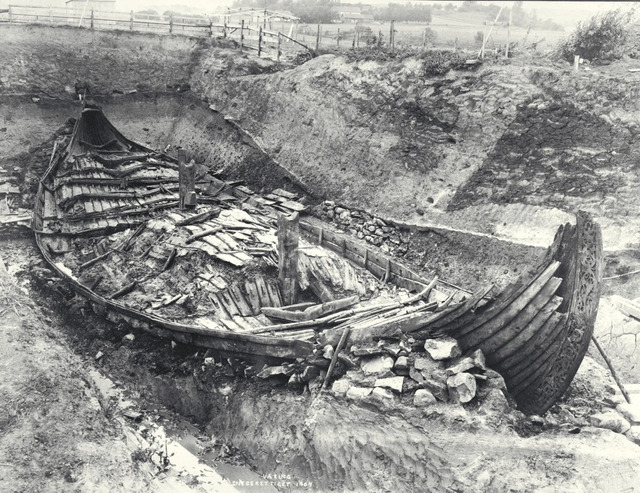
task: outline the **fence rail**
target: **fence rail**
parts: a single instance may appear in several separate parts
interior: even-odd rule
[[[294,56],[303,51],[314,51],[304,44],[280,32],[247,26],[243,20],[237,25],[227,23],[225,18],[225,23],[215,23],[208,17],[151,16],[147,14],[137,14],[133,12],[103,11],[79,8],[69,9],[53,7],[38,7],[11,5],[6,9],[0,10],[0,21],[23,24],[38,24],[81,27],[96,30],[125,30],[133,32],[154,33],[164,35],[181,35],[195,37],[210,38],[217,37],[237,41],[241,50],[252,50],[257,52],[258,56],[273,58],[279,61],[283,56]]]

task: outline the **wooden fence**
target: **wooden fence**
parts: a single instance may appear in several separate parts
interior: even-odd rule
[[[179,35],[208,38],[214,37],[233,40],[237,42],[241,51],[246,50],[257,52],[258,56],[272,58],[279,61],[283,56],[294,56],[301,52],[313,52],[308,46],[280,32],[267,30],[262,27],[251,27],[246,25],[243,19],[240,24],[215,23],[207,16],[196,17],[158,16],[128,12],[70,9],[51,7],[31,7],[11,5],[1,13],[0,19],[12,23],[83,27],[94,30],[115,30],[158,34],[163,35]]]

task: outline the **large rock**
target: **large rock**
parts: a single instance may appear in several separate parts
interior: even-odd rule
[[[428,376],[434,370],[443,368],[444,363],[434,360],[432,357],[425,353],[421,354],[416,354],[413,363],[413,368],[422,372]]]
[[[396,398],[392,391],[379,387],[378,387],[373,389],[371,393],[371,401],[378,404],[381,409],[388,409],[392,407],[396,404]]]
[[[389,356],[380,356],[361,362],[361,368],[365,374],[370,375],[376,374],[379,375],[385,375],[390,374],[392,369],[394,365],[394,360]]]
[[[626,419],[630,422],[631,425],[640,425],[640,404],[630,403],[624,402],[616,406],[617,411]]]
[[[424,407],[432,405],[436,403],[437,401],[435,397],[432,393],[425,389],[417,389],[414,395],[413,404],[418,407]]]
[[[409,375],[409,365],[407,356],[399,356],[396,360],[393,369],[394,372],[399,375]]]
[[[346,393],[346,397],[353,400],[361,400],[369,396],[372,392],[373,388],[361,387],[357,387],[353,386],[348,389]]]
[[[376,387],[380,387],[384,388],[389,389],[397,393],[401,393],[403,387],[404,377],[400,376],[394,376],[396,377],[383,378],[377,379],[374,385]]]
[[[510,405],[507,399],[502,391],[498,389],[491,389],[484,395],[480,409],[483,412],[487,414],[492,414],[496,413],[503,414],[509,411]]]
[[[475,396],[477,387],[475,377],[468,373],[461,373],[451,376],[447,380],[447,385],[451,399],[456,402],[465,403],[471,401]]]
[[[484,375],[488,378],[483,385],[484,387],[494,389],[505,390],[507,389],[505,381],[501,374],[491,369],[486,369]]]
[[[486,359],[481,349],[477,349],[469,356],[473,359],[475,367],[482,370],[486,370]]]
[[[343,378],[344,379],[337,380],[333,383],[332,387],[332,391],[334,395],[339,396],[345,396],[350,387],[350,383],[347,379]]]
[[[438,361],[455,358],[461,355],[462,353],[457,341],[452,338],[446,337],[439,339],[427,339],[424,344],[424,349],[434,360]]]
[[[471,369],[475,368],[475,362],[473,358],[469,357],[465,357],[455,361],[453,364],[446,368],[446,372],[448,376],[457,375],[455,374],[466,372]]]
[[[438,399],[446,403],[449,399],[449,391],[447,383],[447,376],[445,370],[434,370],[429,376],[425,377],[422,386],[428,390]]]
[[[606,411],[608,412],[595,414],[590,417],[590,424],[593,426],[610,430],[619,433],[625,433],[630,429],[631,425],[625,418],[615,411]]]

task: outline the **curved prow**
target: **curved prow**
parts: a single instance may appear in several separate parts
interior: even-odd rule
[[[489,365],[503,375],[509,392],[515,397],[521,410],[528,413],[543,414],[561,397],[570,384],[587,350],[593,331],[600,296],[602,273],[602,241],[600,228],[587,213],[579,212],[575,225],[567,224],[559,228],[553,243],[538,266],[524,274],[489,302],[474,310],[475,303],[463,303],[440,321],[424,325],[415,336],[446,334],[456,338],[464,351],[482,350]]]

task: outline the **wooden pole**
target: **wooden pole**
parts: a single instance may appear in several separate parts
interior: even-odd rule
[[[390,44],[391,48],[394,48],[395,46],[395,31],[394,27],[395,21],[393,20],[391,20],[390,25]]]
[[[278,268],[278,283],[283,296],[283,305],[291,305],[297,303],[298,289],[298,256],[299,234],[299,214],[296,212],[289,216],[278,214],[278,251],[279,255]]]
[[[172,33],[173,31],[173,18],[172,14],[170,14],[169,25],[169,33]]]
[[[227,16],[224,16],[223,19],[223,38],[227,39]]]
[[[508,26],[507,35],[507,42],[505,52],[505,58],[509,58],[510,38],[510,33],[512,20],[513,8],[513,6],[510,10]]]
[[[94,11],[92,8],[90,18],[90,29],[94,30]]]
[[[195,189],[195,163],[192,159],[188,164],[182,161],[179,164],[179,205],[182,210],[190,208],[195,208],[197,199]]]
[[[244,23],[245,23],[244,19],[241,20],[240,39],[240,50],[242,53],[243,49],[244,33]]]
[[[592,336],[592,340],[598,350],[603,358],[609,369],[616,383],[620,389],[627,403],[631,404],[631,400],[629,395],[624,387],[617,374],[613,366],[611,361],[606,354],[594,336]]]
[[[278,32],[277,45],[277,59],[278,63],[280,61],[281,53],[281,49],[282,37],[280,32]]]
[[[315,49],[317,53],[318,49],[319,51],[321,33],[320,28],[320,24],[318,24],[317,27],[316,41],[316,45]]]
[[[579,66],[580,56],[578,55],[574,55],[574,71],[578,71],[579,70]]]
[[[340,353],[344,347],[350,332],[351,328],[349,325],[344,330],[334,352],[322,386],[323,390],[328,388],[329,382],[334,370],[337,363],[338,357]]]
[[[134,14],[133,10],[131,10],[130,15],[130,31],[133,31],[134,21]]]
[[[340,46],[340,28],[338,28],[337,35],[337,40],[336,38],[337,44],[337,48],[341,47]]]
[[[504,7],[503,5],[498,12],[489,31],[485,34],[480,52],[480,58],[484,58],[485,50],[486,43],[491,33],[499,18]],[[485,30],[486,32],[486,27]]]
[[[259,27],[258,36],[258,50],[257,54],[259,58],[260,57],[262,48],[262,42],[263,30],[262,26]]]

